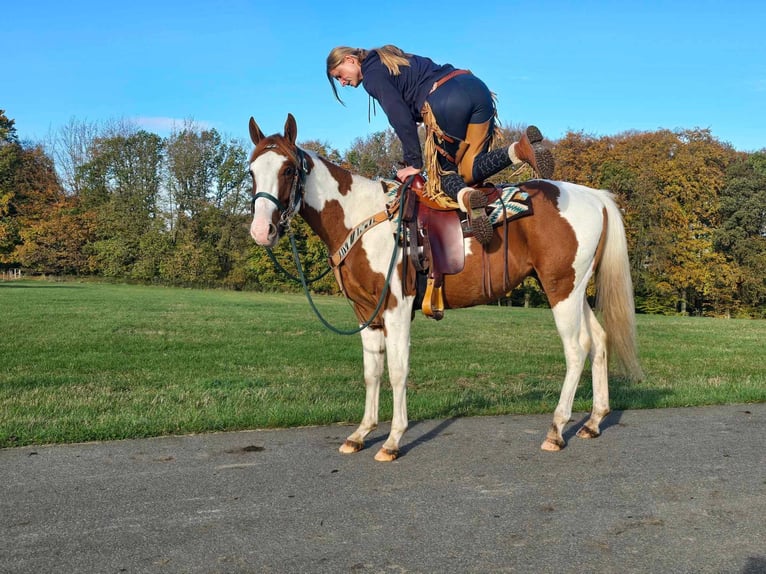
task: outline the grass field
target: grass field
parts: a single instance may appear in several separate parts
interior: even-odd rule
[[[68,282],[19,281],[0,283],[2,330],[0,337],[0,447],[59,442],[71,442],[250,428],[281,427],[359,421],[364,406],[360,336],[338,336],[323,328],[302,296]],[[488,307],[449,311],[441,323],[417,317],[413,325],[411,373],[408,398],[410,420],[508,413],[553,413],[565,371],[563,354],[550,310]],[[613,410],[766,401],[766,370],[762,363],[766,337],[766,321],[638,316],[641,361],[647,376],[645,381],[633,384],[612,376],[610,386]],[[344,298],[316,297],[316,303],[328,320],[347,330],[355,326],[354,315]],[[590,410],[590,376],[586,369],[575,403],[575,411]],[[381,419],[391,418],[390,391],[384,387],[381,403]]]

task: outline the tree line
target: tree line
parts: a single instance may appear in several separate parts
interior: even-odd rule
[[[184,286],[205,286],[274,291],[300,288],[277,271],[265,252],[248,237],[251,184],[247,163],[250,145],[187,121],[164,138],[124,121],[95,124],[72,119],[41,143],[20,142],[14,122],[0,109],[0,269],[23,268],[26,273],[89,277]],[[754,153],[738,152],[705,129],[680,129],[598,136],[573,131],[551,144],[557,162],[555,178],[613,191],[625,216],[638,312],[766,318],[766,149]],[[402,151],[391,129],[357,139],[343,154],[319,139],[299,144],[362,176],[390,178]],[[307,276],[318,276],[327,266],[327,255],[321,243],[297,217],[293,226]],[[508,297],[517,304],[545,304],[536,283],[527,281]],[[525,126],[500,126],[498,143],[504,146],[518,138]],[[521,181],[533,175],[527,171],[513,172],[510,168],[492,178],[496,183]],[[338,293],[331,274],[312,285],[316,292]],[[291,269],[289,245],[284,242],[273,251],[286,268]]]

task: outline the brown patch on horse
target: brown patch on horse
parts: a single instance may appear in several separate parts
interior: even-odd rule
[[[560,195],[560,191],[558,187],[548,181],[542,180],[531,180],[521,184],[519,187],[520,190],[532,195],[533,194],[540,195],[533,193],[537,191],[541,192],[542,196],[556,204]]]
[[[551,307],[568,298],[575,286],[575,278],[574,261],[578,243],[574,230],[569,223],[560,213],[558,206],[560,192],[557,186],[547,181],[534,180],[523,184],[519,187],[529,194],[533,204],[534,216],[520,220],[520,226],[525,229],[532,263],[549,300]]]
[[[339,185],[339,193],[344,196],[350,192],[352,184],[352,173],[340,167],[323,158],[319,158]]]
[[[274,151],[285,156],[285,160],[290,160],[297,163],[296,147],[288,142],[282,135],[274,134],[260,140],[251,153],[249,163],[251,163],[259,156],[268,151]],[[311,165],[313,168],[313,161]]]
[[[357,244],[341,266],[340,270],[347,296],[354,303],[354,310],[360,322],[366,322],[370,320],[377,306],[385,285],[386,276],[371,269],[366,252],[361,244]],[[370,328],[385,328],[385,323],[382,316],[385,311],[394,309],[399,305],[398,300],[392,295],[389,287],[385,300],[378,314],[371,323]],[[400,279],[394,276],[392,282]]]
[[[304,204],[300,211],[303,218],[315,231],[322,241],[328,245],[329,252],[333,253],[340,248],[342,241],[336,243],[332,241],[332,238],[344,238],[351,230],[344,225],[344,212],[338,201],[333,200],[325,203],[320,213],[312,207]],[[332,228],[327,226],[328,222],[332,224]]]
[[[356,244],[336,271],[340,276],[339,282],[346,297],[352,301],[355,313],[360,323],[366,323],[371,317],[377,305],[385,283],[385,274],[373,271],[361,242]],[[304,204],[300,212],[304,219],[327,245],[330,252],[336,251],[341,245],[331,242],[331,238],[344,238],[351,230],[344,225],[344,212],[338,201],[330,201],[323,206],[321,214],[315,209]],[[384,327],[382,312],[396,307],[399,301],[389,292],[380,312],[369,327],[373,329]],[[392,277],[392,282],[400,280],[401,275]],[[327,222],[332,222],[333,228],[327,228]]]
[[[536,274],[546,292],[552,306],[567,298],[573,289],[575,280],[574,259],[577,248],[577,239],[571,226],[558,210],[559,187],[549,182],[540,180],[533,180],[519,186],[522,191],[528,193],[534,214],[500,226],[491,243],[483,251],[477,251],[467,257],[464,271],[455,275],[446,275],[444,288],[445,308],[461,308],[490,302],[500,297],[521,283],[525,277]],[[509,250],[506,269],[504,250],[506,231],[508,235]]]

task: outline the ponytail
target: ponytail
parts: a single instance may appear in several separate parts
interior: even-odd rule
[[[393,76],[398,76],[400,73],[400,66],[410,66],[410,63],[406,55],[401,49],[394,45],[389,44],[376,49],[375,50],[378,54],[382,62]]]

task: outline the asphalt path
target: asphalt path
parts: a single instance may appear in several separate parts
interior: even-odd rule
[[[0,571],[5,574],[78,573],[503,573],[766,573],[766,404],[628,411],[610,414],[601,439],[581,440],[573,435],[585,415],[576,415],[565,433],[570,444],[559,454],[539,450],[551,416],[483,417],[415,422],[406,434],[401,458],[392,463],[376,463],[372,458],[386,436],[386,425],[374,433],[366,449],[354,455],[340,455],[336,449],[351,429],[343,426],[225,433],[57,446],[0,449]]]

